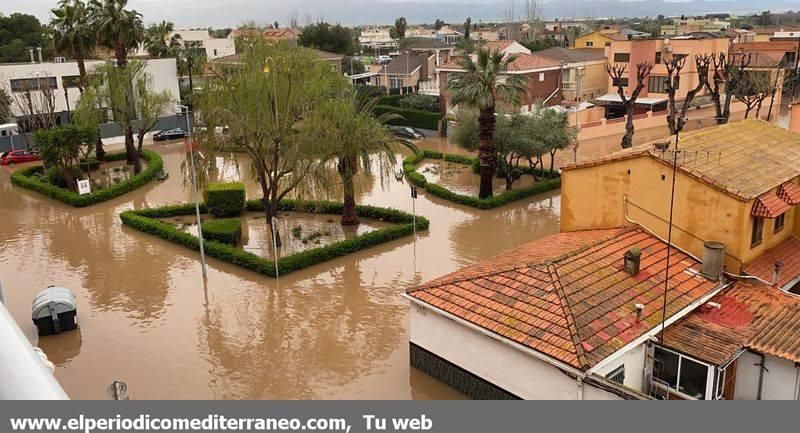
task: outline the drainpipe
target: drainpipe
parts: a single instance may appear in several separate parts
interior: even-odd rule
[[[584,400],[584,382],[583,384],[584,376],[582,375],[578,375],[577,377],[578,393],[578,400]]]
[[[770,372],[765,368],[765,360],[766,358],[764,354],[760,354],[761,361],[754,365],[759,367],[759,376],[757,393],[756,400],[762,400],[763,383],[764,377],[764,371]]]

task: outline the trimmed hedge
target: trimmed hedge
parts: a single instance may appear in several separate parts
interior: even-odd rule
[[[160,155],[153,151],[143,150],[141,156],[143,160],[147,162],[147,168],[138,174],[134,175],[127,180],[111,186],[94,193],[82,196],[76,193],[42,181],[33,177],[32,174],[43,172],[43,166],[35,166],[14,172],[10,177],[13,185],[32,190],[75,207],[86,207],[112,199],[139,188],[156,178],[157,174],[163,170],[163,161]],[[109,162],[122,160],[126,159],[125,152],[106,154],[105,160]]]
[[[403,116],[403,119],[397,119],[387,122],[392,125],[405,126],[431,130],[438,130],[439,126],[439,122],[443,116],[439,113],[434,113],[421,110],[402,108],[386,105],[377,105],[374,109],[375,114],[379,116],[385,113],[390,112]]]
[[[549,179],[540,181],[529,187],[514,189],[485,199],[453,192],[442,186],[428,181],[422,174],[416,171],[416,165],[424,159],[438,159],[461,164],[475,166],[479,159],[457,154],[445,154],[441,152],[426,150],[422,150],[418,153],[407,157],[403,162],[403,168],[407,179],[418,187],[422,187],[432,195],[446,200],[480,209],[493,209],[518,200],[560,188],[561,184],[560,176],[553,176],[541,170],[537,170],[536,174]],[[526,171],[529,175],[531,170]]]
[[[282,275],[380,244],[412,234],[414,230],[413,216],[398,210],[365,205],[356,205],[360,217],[379,219],[397,225],[362,234],[350,239],[343,240],[332,244],[306,250],[278,259],[279,272]],[[191,215],[194,211],[194,204],[183,204],[150,209],[125,211],[119,215],[123,223],[141,231],[158,236],[164,239],[199,251],[199,238],[183,231],[172,225],[158,220],[160,218],[184,215]],[[204,243],[205,253],[220,260],[269,276],[275,276],[275,262],[254,254],[214,240],[210,240]],[[343,203],[320,201],[301,201],[288,199],[281,201],[279,208],[285,211],[312,212],[327,214],[341,214]],[[250,200],[245,204],[248,211],[263,211],[263,205],[260,200]],[[416,216],[416,230],[428,230],[429,221],[424,217]]]
[[[201,229],[204,239],[216,241],[232,245],[236,245],[240,242],[242,234],[241,222],[237,219],[231,218],[229,219],[213,219],[203,223],[202,222]]]
[[[218,218],[224,218],[238,216],[244,211],[246,199],[245,188],[243,182],[220,182],[218,183],[212,183],[208,185],[204,192],[204,198],[208,213]]]

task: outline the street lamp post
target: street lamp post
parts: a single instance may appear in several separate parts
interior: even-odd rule
[[[194,159],[192,136],[192,131],[190,111],[189,107],[185,105],[178,105],[177,107],[186,115],[187,139],[190,156],[190,163],[192,174],[192,183],[196,214],[200,252],[201,265],[203,278],[207,278],[207,273],[204,250],[204,241],[202,233],[201,220],[200,216],[198,192]]]

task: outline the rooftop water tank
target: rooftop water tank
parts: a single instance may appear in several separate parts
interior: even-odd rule
[[[76,299],[73,293],[67,288],[53,286],[49,286],[48,288],[40,292],[35,298],[32,304],[32,320],[37,328],[39,336],[54,334],[58,334],[64,331],[72,330],[77,327],[76,312]]]

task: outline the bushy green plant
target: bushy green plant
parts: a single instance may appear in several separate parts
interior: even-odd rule
[[[222,182],[218,183],[213,183],[208,185],[204,193],[204,197],[208,213],[218,218],[224,218],[238,216],[242,213],[245,207],[246,196],[244,184],[241,182]]]
[[[432,130],[438,130],[439,122],[443,116],[439,113],[435,113],[419,110],[382,105],[375,106],[375,114],[379,116],[385,113],[390,112],[402,116],[402,118],[395,119],[388,122],[389,124],[402,126],[406,126]]]
[[[227,244],[236,245],[240,242],[242,234],[241,221],[240,223],[239,219],[232,218],[228,219],[212,219],[201,224],[201,229],[204,239],[221,242]]]
[[[278,267],[281,275],[383,243],[398,239],[414,233],[414,217],[407,213],[394,209],[363,205],[357,205],[359,215],[395,224],[394,226],[372,231],[355,237],[283,257],[278,260]],[[125,211],[119,215],[123,223],[138,230],[199,251],[199,238],[172,225],[156,219],[171,216],[191,215],[194,211],[193,204],[181,204],[152,209]],[[270,276],[275,276],[275,262],[227,244],[211,240],[204,244],[206,254],[229,263]],[[300,201],[287,199],[280,202],[280,210],[329,214],[341,214],[343,203],[321,201]],[[416,231],[428,230],[429,221],[424,217],[416,215]],[[246,208],[251,211],[263,211],[263,203],[259,200],[247,201]]]
[[[412,94],[406,96],[398,101],[398,106],[402,108],[406,108],[426,111],[434,113],[439,113],[439,98],[435,96],[418,94]]]

